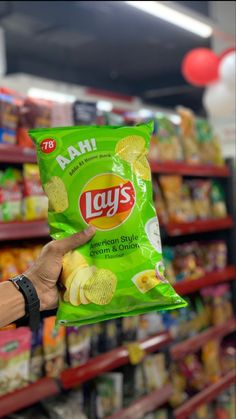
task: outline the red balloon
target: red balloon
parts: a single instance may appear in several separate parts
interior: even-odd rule
[[[205,86],[209,84],[218,80],[219,59],[215,53],[211,50],[207,48],[196,48],[187,53],[184,58],[182,64],[182,73],[185,79],[191,84],[197,86]]]

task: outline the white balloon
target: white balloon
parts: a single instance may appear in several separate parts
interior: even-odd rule
[[[234,88],[236,83],[236,53],[234,52],[230,52],[232,53],[229,53],[224,57],[220,63],[219,69],[220,79],[231,88]]]
[[[235,113],[235,93],[234,89],[230,89],[227,85],[220,81],[211,85],[206,88],[203,97],[203,104],[206,110],[209,114],[209,116],[222,118],[230,116]]]

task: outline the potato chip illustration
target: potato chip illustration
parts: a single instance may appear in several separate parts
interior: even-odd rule
[[[87,267],[88,265],[84,257],[83,256],[78,250],[74,250],[69,252],[64,255],[63,260],[63,268],[60,279],[63,284],[66,285],[67,279],[70,275],[75,269]]]
[[[77,269],[71,283],[69,294],[69,300],[71,304],[76,306],[81,304],[80,295],[79,291],[81,283],[84,281],[86,281],[93,275],[94,271],[94,267],[86,267],[82,269]]]
[[[82,304],[89,304],[90,302],[85,296],[83,288],[80,287],[79,292],[80,299]]]
[[[126,137],[125,137],[119,141],[118,142],[116,146],[115,152],[119,155],[120,158],[130,163],[133,163],[138,157],[139,156],[144,153],[145,149],[145,141],[143,137],[136,135],[131,135]]]
[[[132,279],[133,282],[139,290],[140,292],[145,293],[147,292],[158,285],[160,282],[156,275],[155,270],[147,270],[142,272],[141,272],[134,276]]]
[[[63,284],[65,287],[66,288],[64,293],[63,295],[63,299],[65,302],[69,302],[69,299],[70,287],[74,277],[75,277],[77,270],[78,269],[74,269],[68,276],[65,282],[63,282]]]
[[[145,155],[140,155],[142,156],[138,157],[136,161],[134,161],[133,166],[134,171],[136,175],[144,180],[151,180],[151,172],[149,164],[147,159]]]
[[[87,280],[83,287],[85,296],[93,303],[100,305],[105,305],[109,303],[114,295],[117,283],[117,279],[115,274],[111,271],[107,269],[97,269],[93,275]]]
[[[44,188],[45,192],[48,197],[49,201],[49,209],[57,213],[59,213],[63,212],[67,209],[69,205],[68,200],[68,195],[65,186],[63,182],[59,177],[55,176],[53,176],[48,182],[44,184]]]

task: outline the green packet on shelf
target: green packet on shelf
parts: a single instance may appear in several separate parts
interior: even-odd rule
[[[97,230],[92,240],[76,250],[65,255],[63,263],[62,281],[66,289],[61,296],[56,322],[74,325],[93,323],[113,318],[134,315],[156,310],[171,309],[186,306],[185,300],[179,297],[165,278],[159,227],[153,203],[152,194],[151,174],[147,156],[153,125],[152,122],[133,127],[92,126],[43,129],[31,130],[30,135],[36,144],[42,184],[49,201],[48,219],[52,237],[57,240],[84,229],[91,223]]]

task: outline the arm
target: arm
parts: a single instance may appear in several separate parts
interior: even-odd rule
[[[52,241],[43,247],[42,251],[38,259],[33,266],[24,273],[27,278],[32,281],[38,295],[40,302],[40,310],[49,310],[57,307],[58,299],[58,295],[57,282],[61,272],[63,257],[66,253],[82,245],[91,239],[95,233],[95,228],[91,226],[89,228],[80,233],[77,233],[67,238],[56,241]],[[23,317],[25,313],[25,303],[22,295],[9,280],[0,284],[0,327],[3,327]]]
[[[5,326],[24,316],[25,314],[25,304],[23,296],[9,280],[0,284],[0,327]]]

